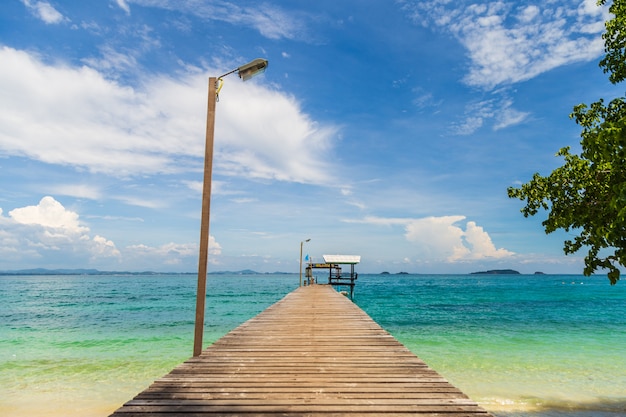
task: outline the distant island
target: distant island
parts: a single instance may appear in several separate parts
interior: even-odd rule
[[[31,269],[11,270],[0,270],[0,276],[39,275],[103,275],[127,275],[131,276],[142,275],[195,275],[198,271],[188,272],[165,272],[143,271],[103,271],[95,269],[85,269],[79,268],[75,269],[63,268],[56,269],[36,268]],[[285,275],[291,275],[297,273],[289,272],[260,272],[248,269],[236,271],[208,271],[209,275]],[[496,269],[476,272],[471,272],[470,275],[521,275],[521,273],[512,269]],[[410,273],[403,271],[392,274],[395,275],[410,275]],[[380,275],[393,275],[388,271],[379,272]],[[533,275],[545,275],[544,272],[536,271]]]
[[[476,272],[472,272],[471,275],[486,275],[490,274],[491,275],[520,275],[520,272],[510,269],[500,269],[498,270],[492,270]]]
[[[0,271],[0,276],[13,275],[184,275],[197,274],[197,272],[165,272],[143,271],[138,272],[124,271],[102,271],[95,269],[56,269],[34,268],[33,269],[11,270]],[[280,272],[264,273],[246,269],[247,270],[233,271],[209,271],[208,275],[266,275],[270,274],[274,275],[283,274],[287,275],[292,273]]]
[[[177,274],[187,274],[178,272],[174,273],[145,271],[137,271],[133,272],[129,271],[102,271],[95,269],[56,269],[35,268],[31,269],[11,270],[0,271],[0,275],[154,275]]]

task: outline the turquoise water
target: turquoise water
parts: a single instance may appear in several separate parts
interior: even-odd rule
[[[610,286],[606,277],[558,276],[495,276],[359,275],[354,301],[393,335],[445,377],[498,417],[626,416],[626,283]],[[193,275],[136,276],[2,276],[0,280],[0,416],[106,416],[152,382],[192,355],[196,281]],[[205,346],[297,288],[299,275],[209,275],[207,287]]]

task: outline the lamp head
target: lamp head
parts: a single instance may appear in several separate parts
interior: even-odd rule
[[[268,65],[268,61],[261,58],[259,58],[254,60],[249,63],[242,66],[237,69],[238,74],[240,78],[244,81],[246,81],[251,78],[265,71]]]

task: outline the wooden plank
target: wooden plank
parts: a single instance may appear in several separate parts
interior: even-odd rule
[[[112,416],[117,417],[148,416],[244,416],[248,417],[291,416],[410,416],[490,417],[488,413],[402,345],[354,304],[329,286],[314,285],[299,288],[254,318],[241,325],[204,350],[200,356],[192,358],[157,380],[147,389],[118,409]]]
[[[243,417],[257,417],[278,416],[301,417],[319,416],[328,417],[339,417],[344,416],[357,417],[371,417],[381,415],[385,416],[404,417],[413,417],[417,416],[424,417],[441,417],[445,416],[454,417],[468,417],[487,416],[490,414],[478,414],[473,411],[466,412],[458,411],[451,414],[444,412],[423,410],[421,411],[383,411],[375,410],[371,412],[358,409],[344,410],[337,412],[316,412],[302,411],[295,409],[291,409],[285,412],[265,409],[260,411],[247,409],[237,410],[232,410],[229,408],[210,411],[205,411],[173,409],[163,412],[150,412],[149,417],[171,417],[175,416],[196,417],[216,416]],[[120,414],[126,417],[145,417],[147,414],[142,409],[130,411],[128,413]]]

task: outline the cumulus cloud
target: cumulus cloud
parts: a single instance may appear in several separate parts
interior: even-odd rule
[[[84,233],[89,229],[80,225],[78,219],[78,214],[74,212],[65,209],[60,203],[50,196],[47,196],[41,199],[37,206],[29,206],[21,208],[17,208],[8,212],[9,216],[19,224],[39,225],[50,228],[62,229],[70,233]]]
[[[420,255],[428,259],[439,259],[453,262],[488,259],[497,259],[511,257],[514,253],[502,248],[497,249],[488,233],[473,221],[468,221],[465,225],[465,230],[458,224],[467,218],[458,214],[454,216],[429,217],[416,219],[410,218],[392,218],[368,217],[358,222],[377,225],[394,226],[404,226],[404,238],[417,248]]]
[[[164,75],[147,76],[144,85],[133,87],[109,80],[93,68],[46,64],[36,55],[6,47],[0,48],[0,89],[4,92],[0,97],[0,152],[12,156],[23,156],[50,164],[66,165],[119,177],[163,173],[196,172],[201,169],[204,152],[207,79],[203,71],[192,69],[174,79]],[[295,97],[253,83],[231,82],[227,80],[218,104],[215,149],[215,165],[218,173],[226,175],[320,184],[331,182],[327,157],[338,128],[318,124],[303,113]]]
[[[603,42],[600,36],[607,11],[595,5],[595,0],[537,1],[526,4],[514,2],[491,1],[478,3],[470,0],[448,1],[432,0],[428,1],[402,0],[403,8],[415,22],[427,26],[434,26],[455,36],[466,49],[470,63],[469,70],[464,79],[468,85],[489,89],[530,79],[557,67],[580,61],[588,61],[596,58],[603,52]]]
[[[47,1],[40,1],[22,0],[22,2],[33,15],[41,20],[47,24],[57,24],[61,23],[67,19],[58,11]]]
[[[9,211],[6,217],[0,207],[0,255],[4,268],[14,263],[21,265],[25,262],[40,262],[44,265],[60,267],[79,267],[92,266],[111,269],[125,265],[141,265],[147,269],[156,269],[179,265],[188,264],[198,256],[197,244],[180,244],[171,242],[157,247],[145,245],[134,245],[119,249],[113,241],[99,234],[92,235],[90,228],[81,221],[79,214],[66,208],[58,201],[50,196],[46,196],[36,205],[16,208]],[[217,256],[221,254],[221,245],[211,235],[210,240],[210,255]],[[40,266],[34,263],[33,267]]]
[[[120,253],[112,242],[100,236],[90,237],[90,229],[81,222],[77,213],[67,209],[52,197],[46,196],[36,205],[16,208],[8,212],[8,217],[0,216],[0,226],[3,236],[0,240],[0,253],[12,253],[14,257],[23,256],[24,259],[42,259],[52,256],[82,256],[87,259],[91,257],[102,258],[118,257]],[[4,257],[5,262],[11,261],[8,257]]]
[[[92,251],[94,257],[103,256],[120,256],[120,251],[115,247],[115,243],[101,236],[97,235],[93,239],[93,247]]]
[[[464,219],[464,216],[444,216],[442,217],[432,217],[420,219],[407,220],[405,227],[405,236],[408,241],[419,245],[426,246],[429,252],[435,256],[440,256],[445,255],[449,261],[454,261],[460,259],[466,256],[470,253],[470,249],[463,244],[463,230],[454,224]]]

